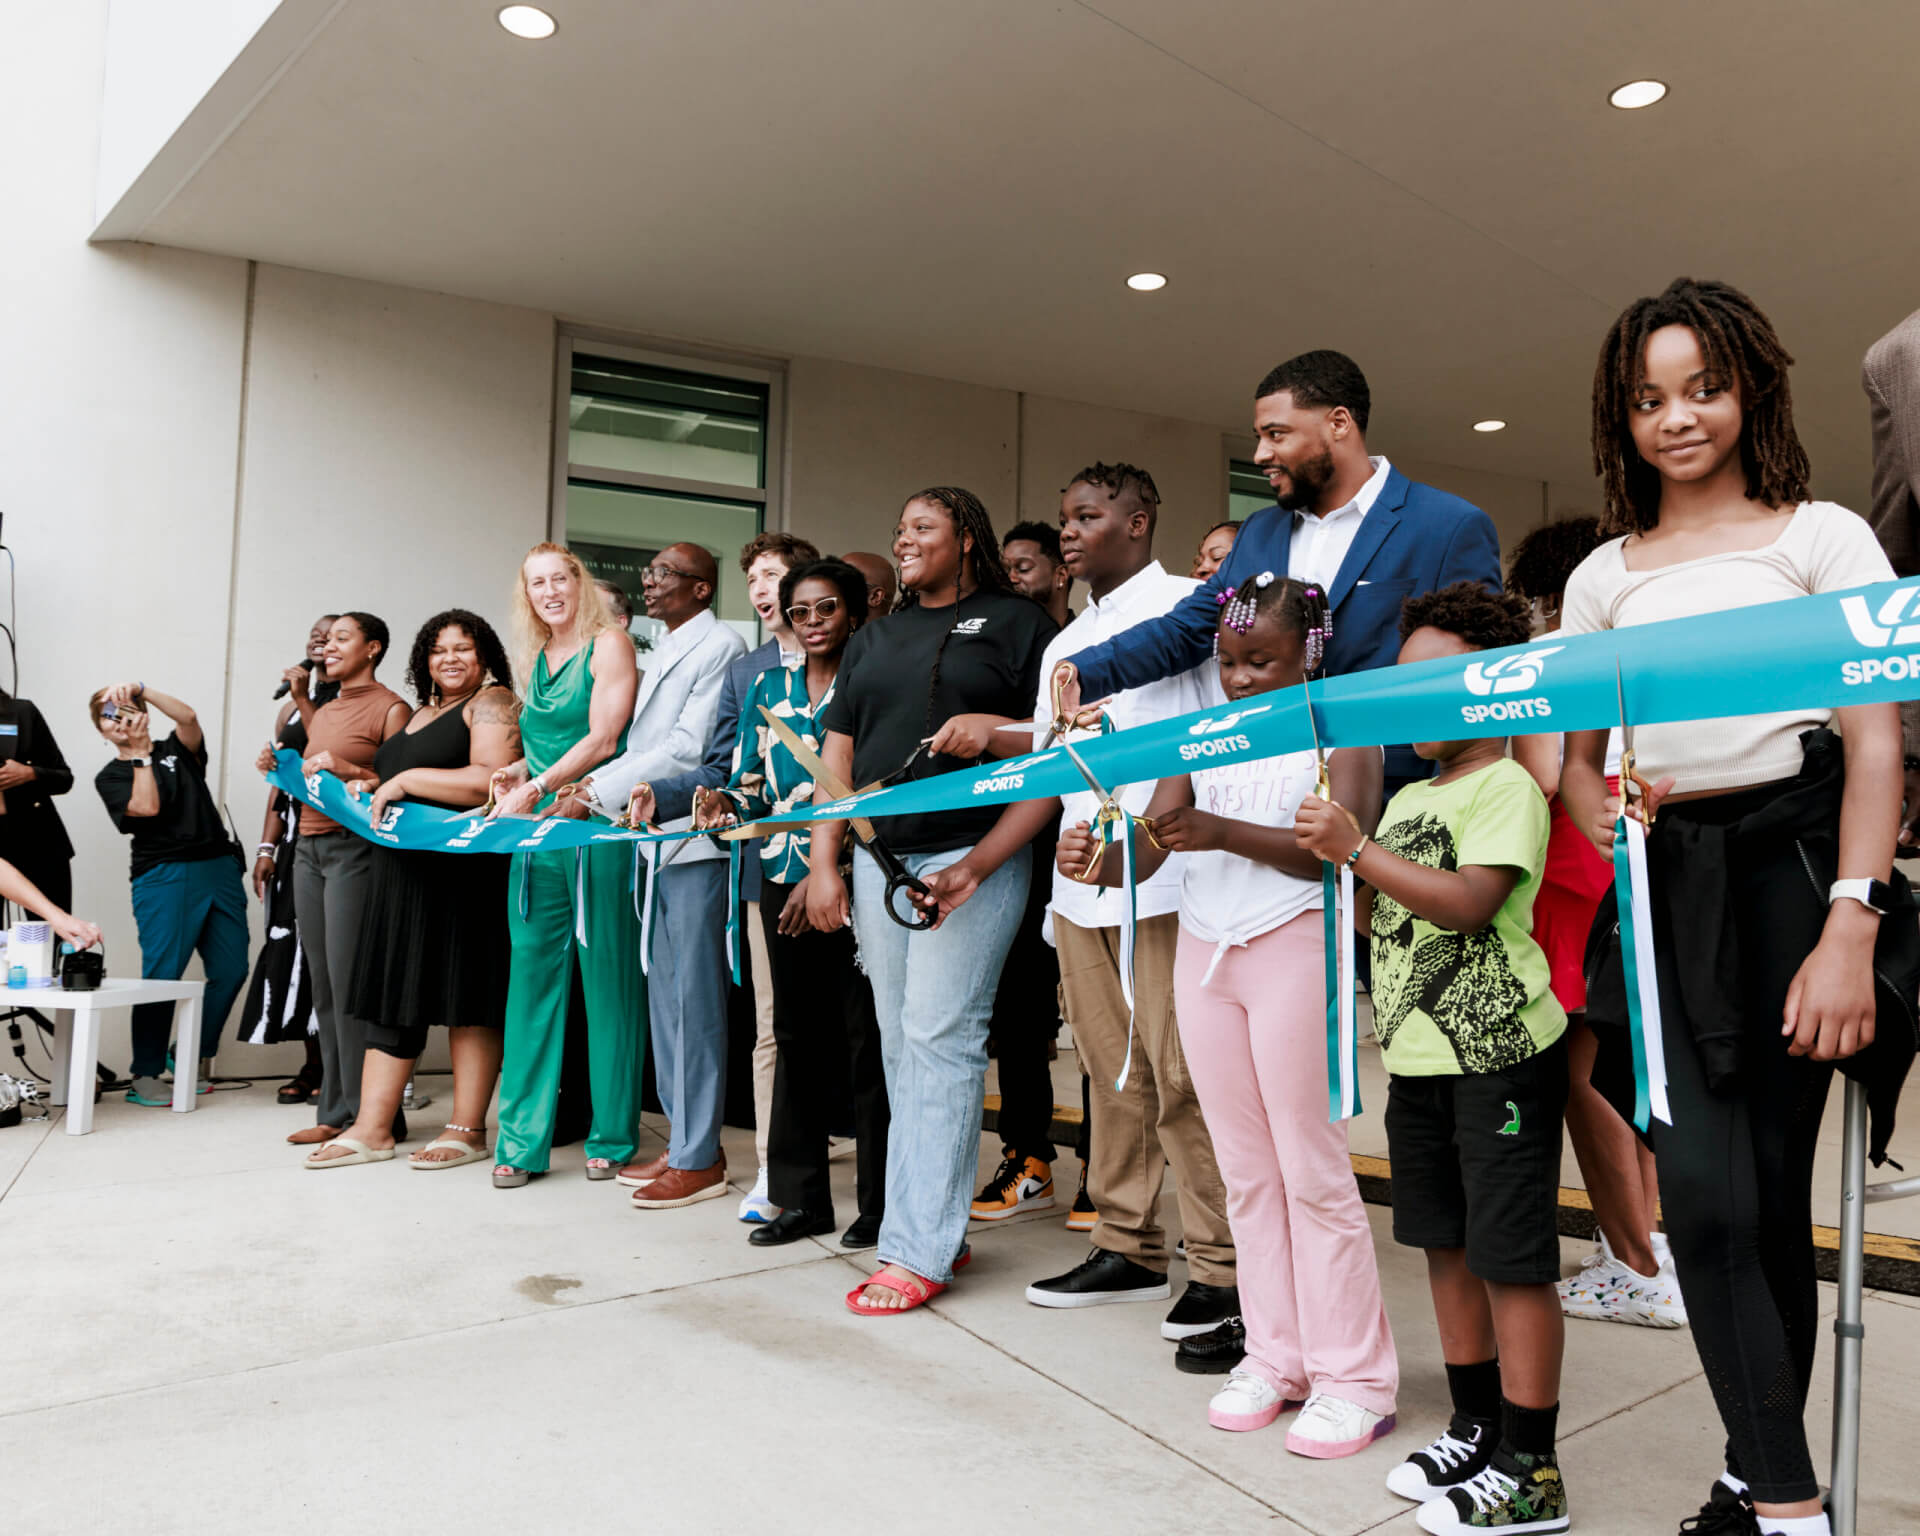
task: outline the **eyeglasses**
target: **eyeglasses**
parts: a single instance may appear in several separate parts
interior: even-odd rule
[[[840,609],[842,600],[837,596],[831,596],[809,604],[796,604],[786,609],[786,615],[791,624],[797,625],[808,622],[817,617],[822,620],[829,618]]]
[[[657,585],[675,577],[691,580],[703,580],[695,573],[678,568],[656,563],[645,567],[641,573],[642,585]]]

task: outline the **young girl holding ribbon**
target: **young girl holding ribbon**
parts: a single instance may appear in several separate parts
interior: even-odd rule
[[[1603,1041],[1595,1083],[1648,1107],[1666,1222],[1697,1347],[1728,1435],[1726,1469],[1688,1529],[1818,1536],[1828,1532],[1803,1423],[1818,1331],[1810,1198],[1816,1143],[1835,1061],[1875,1077],[1869,1046],[1913,1000],[1875,994],[1889,945],[1915,936],[1910,910],[1883,919],[1902,798],[1902,746],[1893,703],[1641,727],[1621,769],[1625,804],[1604,780],[1605,731],[1569,735],[1560,792],[1576,819],[1629,876],[1602,904],[1589,953],[1589,1015]],[[1781,600],[1886,580],[1893,573],[1864,521],[1842,507],[1808,499],[1809,464],[1793,429],[1787,355],[1767,318],[1746,295],[1722,283],[1679,279],[1657,298],[1636,300],[1609,331],[1595,376],[1592,437],[1612,538],[1583,562],[1568,582],[1562,633],[1579,634]],[[1635,678],[1621,678],[1622,703],[1631,723]],[[1631,1054],[1637,1084],[1626,1089],[1616,1068]]]
[[[1398,1362],[1382,1299],[1367,1216],[1351,1171],[1346,1121],[1329,1116],[1327,1010],[1319,979],[1327,969],[1321,860],[1294,841],[1293,814],[1317,783],[1318,756],[1304,751],[1261,760],[1227,761],[1161,780],[1134,841],[1137,878],[1150,876],[1172,851],[1189,855],[1181,886],[1174,987],[1180,1037],[1225,1182],[1246,1335],[1246,1355],[1208,1406],[1211,1425],[1253,1431],[1298,1408],[1286,1448],[1317,1459],[1353,1455],[1394,1426]],[[1320,667],[1332,623],[1322,589],[1266,572],[1242,582],[1222,609],[1218,632],[1220,710],[1205,741],[1229,741],[1241,701],[1300,684]],[[1330,753],[1325,765],[1334,797],[1370,829],[1379,811],[1383,766],[1378,747]],[[1085,822],[1062,832],[1057,858],[1063,872],[1117,886],[1123,862]]]

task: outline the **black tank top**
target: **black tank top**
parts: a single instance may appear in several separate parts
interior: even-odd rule
[[[471,735],[462,704],[447,710],[418,731],[404,729],[388,738],[377,749],[373,765],[380,779],[385,781],[408,769],[463,769],[471,764]],[[455,806],[418,796],[409,796],[409,802],[447,810],[468,810],[471,806]]]

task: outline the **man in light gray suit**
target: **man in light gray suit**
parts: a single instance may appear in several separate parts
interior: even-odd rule
[[[1869,521],[1896,574],[1904,578],[1920,574],[1920,311],[1915,311],[1873,345],[1863,361],[1863,384],[1870,402],[1873,448],[1872,506]],[[1901,704],[1906,771],[1906,803],[1899,840],[1904,852],[1912,852],[1920,836],[1920,700]]]
[[[638,1183],[633,1203],[643,1208],[672,1208],[724,1195],[727,1188],[719,1137],[724,1100],[727,1034],[726,853],[704,836],[678,844],[642,845],[656,863],[679,847],[672,864],[655,872],[655,913],[649,951],[648,996],[658,1092],[671,1126],[668,1151],[650,1163],[622,1171],[626,1182]],[[642,574],[647,614],[667,624],[668,634],[649,656],[638,694],[626,752],[581,783],[594,807],[617,816],[641,788],[639,813],[652,819],[651,780],[685,772],[700,764],[713,728],[728,666],[748,649],[741,636],[712,613],[719,575],[711,553],[697,545],[680,542],[661,552]],[[669,829],[689,825],[682,816]]]

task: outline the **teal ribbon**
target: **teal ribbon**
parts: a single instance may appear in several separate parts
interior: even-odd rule
[[[1920,698],[1920,582],[1889,583],[1582,635],[1556,634],[1530,644],[1348,674],[1312,684],[1312,700],[1323,748],[1605,729],[1620,724],[1617,681],[1622,668],[1632,683],[1636,726],[1791,710],[1829,708]],[[1304,691],[1298,686],[1116,732],[1083,747],[1083,761],[1102,782],[1132,783],[1313,748]],[[768,820],[771,826],[828,819],[931,813],[1069,794],[1085,787],[1078,771],[1058,744],[1046,751],[804,806]]]
[[[735,840],[728,843],[728,902],[726,935],[727,951],[732,981],[735,986],[743,985],[742,975],[740,878],[741,874],[742,842]]]
[[[487,817],[478,811],[451,812],[403,801],[389,806],[376,826],[370,816],[370,800],[351,797],[340,779],[330,772],[302,774],[300,754],[284,748],[276,754],[276,766],[266,780],[300,803],[314,807],[349,832],[382,846],[430,852],[514,854],[560,849],[582,849],[608,843],[670,842],[701,834],[688,829],[668,833],[633,831],[599,822],[557,817]]]
[[[1653,1115],[1670,1124],[1671,1114],[1666,1091],[1663,1031],[1652,942],[1650,900],[1646,877],[1645,830],[1640,823],[1623,815],[1616,822],[1613,849],[1614,883],[1625,988],[1628,1006],[1634,1091],[1633,1124],[1644,1133]]]
[[[1326,993],[1326,1057],[1330,1123],[1337,1123],[1361,1113],[1353,967],[1353,878],[1350,870],[1322,863],[1324,958]]]

